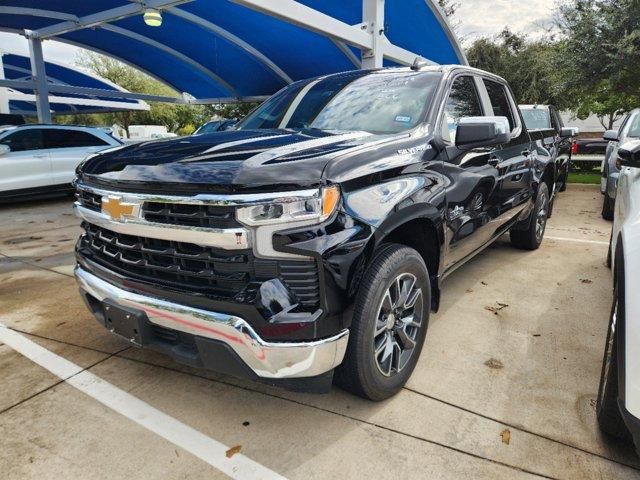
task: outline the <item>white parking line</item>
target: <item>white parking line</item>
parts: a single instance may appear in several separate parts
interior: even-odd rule
[[[579,239],[564,237],[558,237],[550,236],[546,235],[545,238],[550,240],[563,241],[573,242],[580,243],[586,243],[591,244],[604,245],[608,246],[610,242],[606,242],[591,240],[583,239]]]
[[[87,395],[113,410],[197,457],[234,479],[256,480],[260,479],[273,480],[286,478],[239,453],[228,458],[226,454],[228,447],[153,407],[137,398],[54,353],[0,323],[0,341]]]

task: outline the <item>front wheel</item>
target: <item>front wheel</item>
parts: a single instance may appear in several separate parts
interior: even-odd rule
[[[604,196],[602,211],[601,215],[602,215],[603,219],[608,220],[614,220],[614,207],[615,201],[609,197],[608,192],[605,191]]]
[[[380,401],[394,395],[404,386],[414,370],[425,340],[429,317],[431,295],[429,275],[423,259],[414,249],[397,244],[385,244],[378,250],[366,272],[357,296],[345,359],[336,372],[336,383],[346,390],[371,400]]]
[[[614,297],[605,346],[604,356],[602,365],[600,382],[596,405],[596,415],[599,426],[602,431],[617,438],[628,439],[630,436],[629,432],[625,425],[618,406],[618,349],[619,347],[615,328],[620,327],[618,289],[616,288],[614,292]]]
[[[512,245],[517,248],[529,250],[534,250],[538,248],[542,242],[546,228],[549,210],[549,193],[547,185],[542,182],[539,187],[535,205],[528,222],[526,230],[510,230],[510,238]]]

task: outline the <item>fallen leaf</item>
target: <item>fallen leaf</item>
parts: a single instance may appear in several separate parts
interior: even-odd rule
[[[588,279],[580,279],[581,283],[586,284],[592,284],[593,282],[592,280]]]
[[[533,334],[533,337],[539,337],[542,335],[540,334]]]
[[[493,306],[484,306],[485,310],[490,311],[495,315],[499,315],[499,312],[505,308],[506,308],[510,305],[499,302],[496,301],[497,307]]]
[[[470,289],[470,288],[466,290],[466,293],[472,293],[473,291],[473,289]]]
[[[504,444],[509,445],[511,436],[510,431],[509,429],[504,429],[500,434],[502,441]]]
[[[484,363],[484,365],[492,369],[502,369],[504,366],[502,362],[494,358],[491,358]]]
[[[481,281],[481,284],[485,286],[489,285],[486,283],[487,282]]]
[[[241,451],[242,447],[241,445],[237,445],[230,448],[226,451],[226,455],[229,459],[230,458],[237,454]]]

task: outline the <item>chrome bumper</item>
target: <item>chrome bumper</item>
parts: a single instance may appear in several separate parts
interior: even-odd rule
[[[330,338],[308,342],[269,342],[262,340],[249,324],[241,318],[227,314],[202,310],[123,290],[97,277],[78,266],[75,270],[75,275],[81,289],[99,301],[110,300],[125,307],[145,312],[150,322],[167,328],[223,342],[228,345],[257,376],[270,379],[302,378],[318,376],[336,367],[342,362],[346,349],[349,332],[345,330]]]

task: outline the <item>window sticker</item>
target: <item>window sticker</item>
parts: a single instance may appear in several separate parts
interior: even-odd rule
[[[404,123],[410,123],[411,121],[411,117],[409,116],[399,115],[395,117],[395,121],[397,122]]]

